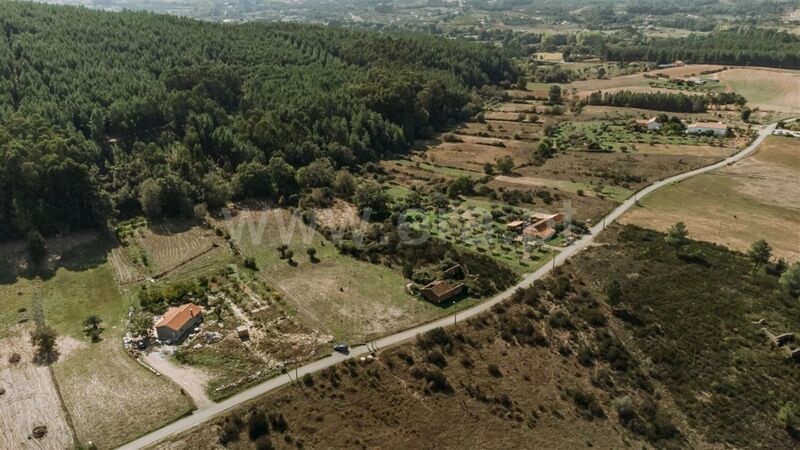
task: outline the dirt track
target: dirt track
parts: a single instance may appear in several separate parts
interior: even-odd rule
[[[174,381],[178,385],[192,398],[198,408],[202,408],[213,403],[206,393],[205,387],[209,377],[200,370],[193,368],[179,365],[169,360],[169,356],[164,351],[156,350],[142,356],[143,361],[151,367]]]

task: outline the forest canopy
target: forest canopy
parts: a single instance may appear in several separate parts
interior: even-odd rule
[[[241,25],[224,25],[145,13],[107,13],[74,8],[5,1],[0,20],[0,239],[19,237],[34,229],[49,235],[100,224],[112,217],[124,218],[144,212],[154,216],[190,213],[196,203],[218,206],[233,197],[267,196],[288,204],[296,202],[301,189],[331,182],[334,176],[312,178],[299,170],[309,165],[337,171],[353,170],[386,154],[406,152],[412,140],[477,113],[481,99],[472,91],[486,84],[511,84],[520,76],[507,53],[489,46],[414,34],[383,34],[310,25],[252,23]]]

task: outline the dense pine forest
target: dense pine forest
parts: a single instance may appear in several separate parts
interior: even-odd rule
[[[270,197],[285,204],[296,203],[304,187],[331,188],[334,170],[340,175],[386,154],[406,152],[412,140],[477,113],[481,102],[473,90],[485,84],[515,83],[520,76],[507,54],[495,48],[420,35],[391,35],[298,24],[252,24],[232,26],[143,13],[112,13],[3,1],[0,24],[0,239],[20,237],[34,230],[50,235],[102,224],[110,218],[123,218],[144,212],[151,216],[190,214],[197,203],[216,208],[231,198]],[[313,163],[314,170],[302,170]]]

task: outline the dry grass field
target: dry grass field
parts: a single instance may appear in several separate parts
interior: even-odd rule
[[[259,275],[278,290],[289,303],[298,310],[300,320],[308,327],[332,335],[337,339],[351,342],[361,342],[373,337],[400,330],[449,313],[449,308],[441,308],[408,295],[405,290],[406,281],[398,270],[356,260],[339,252],[332,243],[291,215],[285,209],[264,210],[256,209],[251,211],[245,210],[223,224],[230,233],[244,255],[255,257],[259,268]],[[285,242],[294,253],[293,265],[280,257],[276,247]],[[307,248],[315,248],[317,261],[311,262],[306,252]]]
[[[800,112],[800,71],[754,68],[736,68],[721,72],[718,76],[720,80],[735,92],[740,94],[747,98],[750,106],[785,113],[795,113]]]
[[[34,448],[52,450],[61,450],[74,447],[73,437],[51,376],[48,367],[33,363],[33,351],[29,339],[30,326],[13,326],[2,330],[10,335],[0,340],[0,388],[5,391],[0,397],[0,448],[11,449]],[[47,427],[47,434],[40,438],[30,438],[34,428],[39,426]],[[15,364],[9,361],[10,356],[15,353],[21,355],[21,360]]]
[[[499,139],[457,135],[464,142],[445,142],[428,148],[426,152],[428,162],[439,165],[473,171],[482,172],[486,163],[494,163],[499,158],[507,156],[512,157],[516,164],[522,164],[529,160],[535,147],[532,143],[510,139]]]
[[[109,334],[103,342],[96,344],[88,344],[57,364],[54,369],[64,401],[72,419],[78,441],[84,445],[91,441],[101,448],[112,448],[162,426],[190,412],[194,407],[190,398],[180,393],[180,388],[164,377],[159,377],[140,365],[123,350],[119,335],[112,338]]]
[[[767,139],[760,149],[750,157],[732,166],[693,178],[658,191],[641,202],[642,207],[633,210],[622,218],[623,222],[636,224],[658,230],[665,230],[677,221],[685,221],[691,238],[719,243],[736,250],[745,251],[756,240],[764,238],[772,245],[775,254],[793,261],[800,260],[800,205],[796,202],[800,195],[800,157],[798,141],[794,138],[773,136]]]

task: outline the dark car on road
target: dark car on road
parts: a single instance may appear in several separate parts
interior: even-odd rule
[[[339,344],[338,344],[333,347],[335,351],[342,354],[347,355],[350,353],[349,346],[346,344],[341,343]]]

